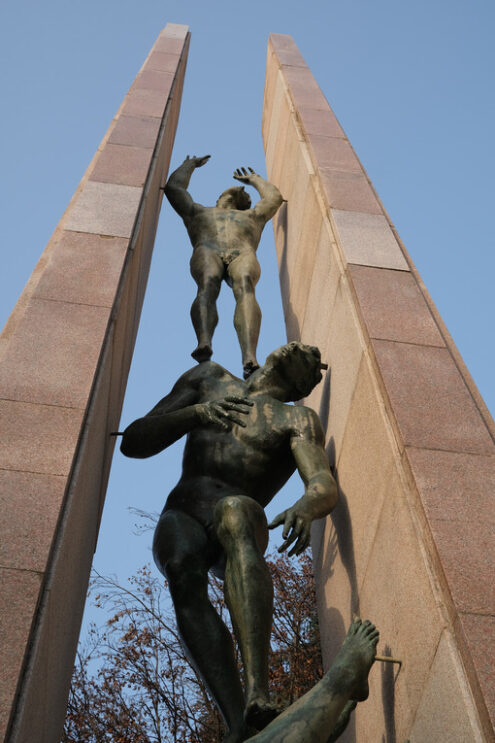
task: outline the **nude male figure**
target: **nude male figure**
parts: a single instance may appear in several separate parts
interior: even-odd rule
[[[277,188],[252,171],[248,172],[243,168],[235,171],[234,178],[257,189],[262,199],[252,208],[250,198],[243,186],[231,187],[222,193],[214,207],[206,207],[194,202],[187,190],[192,173],[207,162],[210,155],[200,157],[187,157],[180,167],[172,173],[165,187],[165,193],[172,206],[183,219],[193,248],[190,269],[198,288],[196,297],[191,308],[191,316],[198,344],[191,356],[199,362],[209,360],[212,355],[212,338],[218,319],[216,303],[223,279],[232,287],[236,303],[234,323],[242,353],[243,372],[246,379],[259,366],[256,357],[256,351],[261,321],[261,312],[255,296],[255,288],[260,275],[260,267],[256,256],[256,252],[264,226],[275,214],[283,200]]]
[[[182,477],[169,495],[155,532],[153,549],[155,561],[168,580],[182,638],[195,665],[205,681],[226,722],[229,731],[224,743],[238,743],[270,722],[279,711],[270,703],[268,685],[268,651],[272,619],[273,585],[263,555],[268,542],[268,524],[263,510],[297,468],[305,486],[301,499],[274,519],[269,528],[283,525],[281,551],[291,548],[289,554],[300,554],[309,544],[311,522],[330,513],[337,501],[337,490],[324,449],[324,435],[316,412],[306,407],[285,404],[306,396],[321,379],[321,362],[319,349],[293,342],[269,354],[264,366],[255,371],[245,383],[214,362],[204,362],[185,373],[169,393],[147,415],[131,424],[124,432],[121,449],[126,456],[145,458],[158,453],[186,434]],[[231,636],[207,597],[207,576],[210,569],[224,579],[225,596],[245,668],[244,691],[236,667]]]

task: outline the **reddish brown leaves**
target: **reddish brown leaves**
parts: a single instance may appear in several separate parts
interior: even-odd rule
[[[167,590],[146,566],[130,579],[127,587],[120,586],[111,579],[98,576],[93,582],[96,603],[108,609],[110,615],[103,628],[91,628],[84,647],[80,649],[75,666],[63,739],[64,743],[217,743],[223,737],[223,724],[215,706],[207,695],[198,676],[186,660],[179,638]],[[274,613],[270,660],[270,687],[273,697],[286,707],[315,684],[322,674],[316,607],[310,557],[304,556],[297,561],[282,555],[268,561],[275,588]],[[223,598],[221,582],[213,579],[210,592],[212,602],[228,625],[229,619]]]

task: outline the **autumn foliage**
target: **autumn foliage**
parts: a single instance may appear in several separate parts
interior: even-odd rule
[[[79,648],[71,686],[63,743],[217,743],[222,740],[224,729],[220,715],[205,691],[200,679],[186,659],[176,628],[175,619],[166,587],[146,566],[123,587],[110,578],[95,576],[91,589],[97,605],[109,610],[110,617],[103,628],[91,627],[84,645]],[[275,588],[274,613],[270,660],[270,688],[274,699],[287,706],[313,686],[322,674],[316,605],[310,558],[305,555],[298,561],[278,556],[268,561]],[[228,613],[223,600],[221,582],[212,580],[210,598],[228,625]]]

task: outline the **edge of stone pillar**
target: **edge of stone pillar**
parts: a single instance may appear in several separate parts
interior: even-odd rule
[[[161,32],[118,111],[25,288],[1,336],[0,396],[5,440],[11,443],[0,457],[0,497],[7,508],[6,534],[1,549],[0,578],[5,589],[0,632],[3,642],[1,713],[8,743],[30,740],[51,743],[60,738],[84,603],[115,440],[109,433],[117,430],[145,289],[159,214],[178,118],[190,36],[187,26],[168,24]]]
[[[494,424],[490,414],[378,196],[339,123],[290,35],[269,35],[262,128],[269,178],[288,200],[273,220],[288,338],[318,345],[332,368],[322,385],[305,402],[316,409],[327,431],[327,452],[340,477],[341,503],[332,516],[313,528],[313,548],[318,587],[324,658],[328,664],[336,648],[335,621],[349,622],[352,609],[361,608],[385,633],[382,641],[392,643],[391,654],[406,661],[398,679],[386,693],[395,692],[396,716],[359,705],[356,720],[363,741],[391,731],[420,743],[430,725],[429,739],[441,740],[452,728],[453,740],[492,740],[493,730],[486,701],[495,701],[488,663],[483,656],[481,625],[489,635],[489,622],[495,623],[487,560],[494,562],[493,550],[473,549],[469,555],[463,543],[488,539],[483,514],[490,515],[489,479],[495,476]],[[457,704],[442,698],[439,685],[447,668],[457,680]],[[382,601],[391,605],[392,619],[376,601],[381,549],[390,588],[382,587]],[[406,618],[397,601],[410,606],[412,622],[424,621],[426,652],[421,649],[420,627],[415,626],[409,639]],[[394,546],[401,559],[389,561],[386,555],[394,543],[390,533],[401,523],[406,544]],[[373,703],[386,705],[385,689],[371,676]],[[401,562],[408,560],[415,580],[408,579]],[[369,731],[366,735],[361,715],[368,715]],[[434,688],[437,706],[428,698]],[[417,601],[429,609],[422,615]],[[342,740],[354,740],[351,730]],[[415,378],[424,380],[416,390]]]

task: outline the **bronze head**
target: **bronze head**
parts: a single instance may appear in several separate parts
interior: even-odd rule
[[[251,199],[249,195],[245,190],[243,186],[234,186],[224,191],[219,197],[216,203],[217,207],[229,209],[246,210],[251,207]]]
[[[286,391],[285,401],[296,401],[307,396],[322,379],[321,368],[323,368],[319,348],[298,342],[291,342],[272,352],[267,358],[264,366],[266,371],[271,367],[283,381]]]

